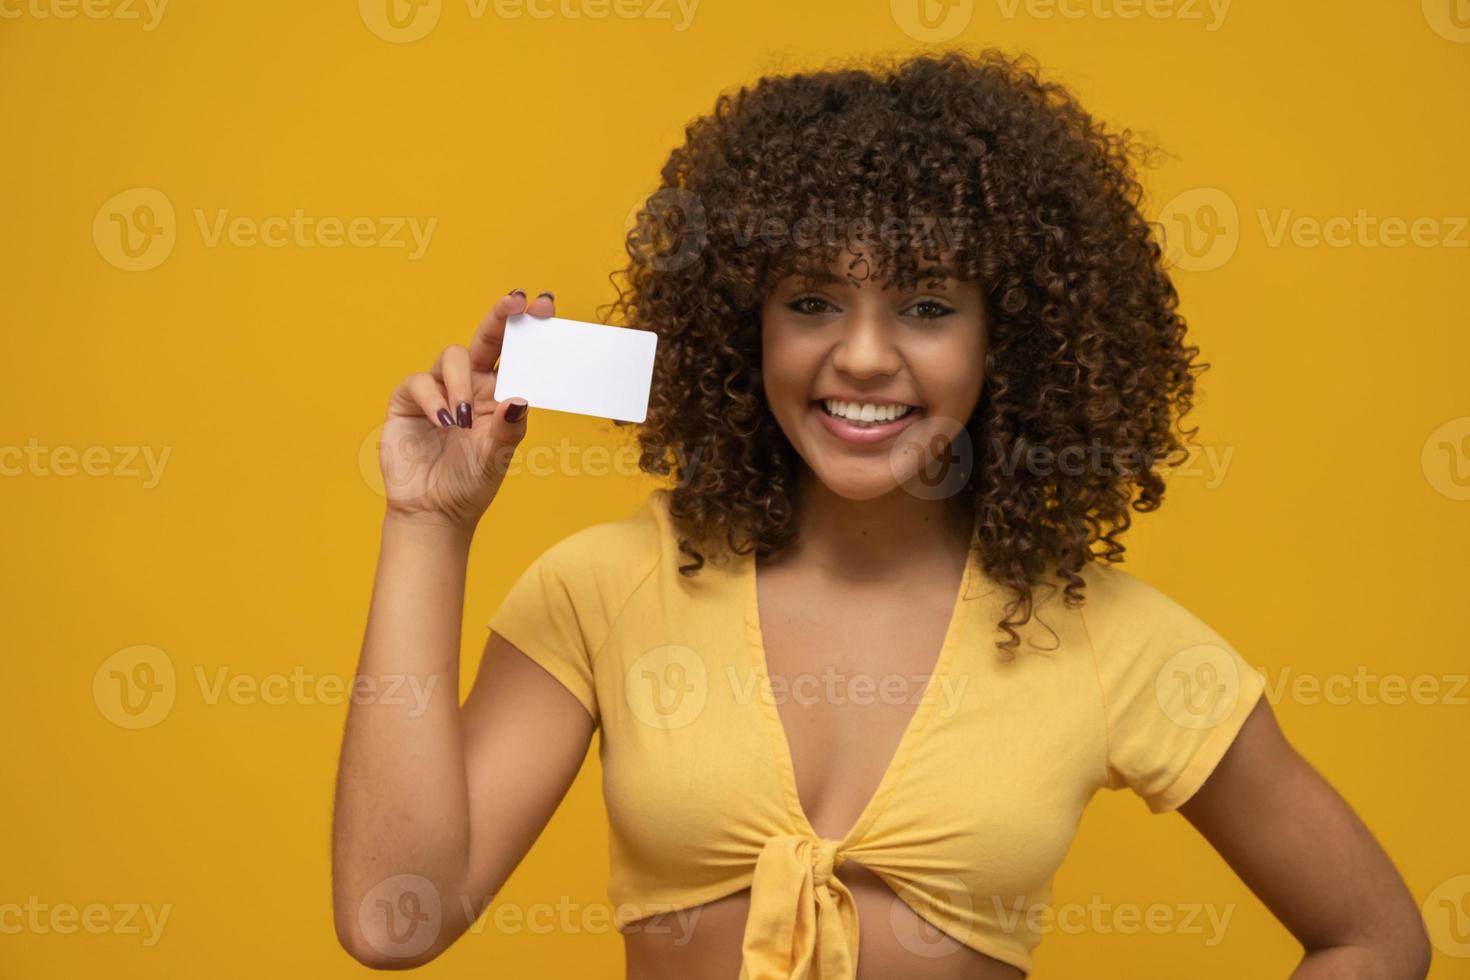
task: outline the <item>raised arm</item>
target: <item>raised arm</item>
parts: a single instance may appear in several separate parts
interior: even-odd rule
[[[587,712],[563,686],[501,637],[489,634],[476,681],[462,709],[459,702],[459,649],[467,559],[475,528],[496,494],[525,427],[524,417],[512,421],[505,405],[490,397],[506,316],[523,311],[553,316],[552,300],[544,294],[527,308],[523,292],[500,298],[468,346],[447,347],[430,371],[409,376],[392,394],[380,454],[388,500],[371,604],[341,749],[332,830],[333,914],[338,941],[358,962],[380,969],[408,969],[435,958],[475,921],[524,856],[560,802],[585,756],[594,724]]]

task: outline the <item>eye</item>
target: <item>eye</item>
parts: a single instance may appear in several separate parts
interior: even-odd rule
[[[797,297],[786,304],[787,308],[799,313],[810,315],[815,315],[826,311],[825,309],[808,307],[803,304],[816,304],[820,307],[830,307],[826,300],[818,296],[811,295]]]
[[[938,319],[953,313],[953,309],[938,301],[930,299],[925,299],[916,303],[913,309],[928,308],[931,312],[918,314],[920,319]]]

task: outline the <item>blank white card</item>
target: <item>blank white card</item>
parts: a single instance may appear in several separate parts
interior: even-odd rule
[[[498,402],[517,395],[527,400],[529,406],[640,423],[646,420],[658,334],[651,331],[520,313],[508,316],[493,396]]]

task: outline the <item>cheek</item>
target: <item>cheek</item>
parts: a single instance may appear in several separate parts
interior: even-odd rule
[[[952,410],[962,407],[977,397],[981,387],[984,358],[968,348],[962,350],[948,349],[927,353],[922,362],[911,362],[920,381],[921,388],[931,403],[931,407]]]
[[[762,374],[768,397],[773,402],[799,400],[804,404],[821,360],[820,348],[802,343],[777,329],[772,329],[763,333]]]
[[[972,403],[982,390],[987,339],[977,323],[972,330],[947,338],[947,342],[925,352],[925,375],[932,380],[932,390],[952,405]]]
[[[925,399],[927,412],[931,415],[962,420],[968,419],[977,404],[982,389],[983,362],[970,351],[961,352],[951,350],[935,357],[926,357],[923,362],[910,361]]]

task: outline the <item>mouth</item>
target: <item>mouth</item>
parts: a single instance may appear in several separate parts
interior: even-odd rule
[[[924,415],[922,406],[901,406],[896,417],[889,419],[876,418],[867,421],[845,417],[841,414],[852,410],[852,405],[820,400],[810,402],[809,409],[828,433],[843,442],[855,445],[870,445],[887,441]],[[835,406],[839,412],[831,411]]]

